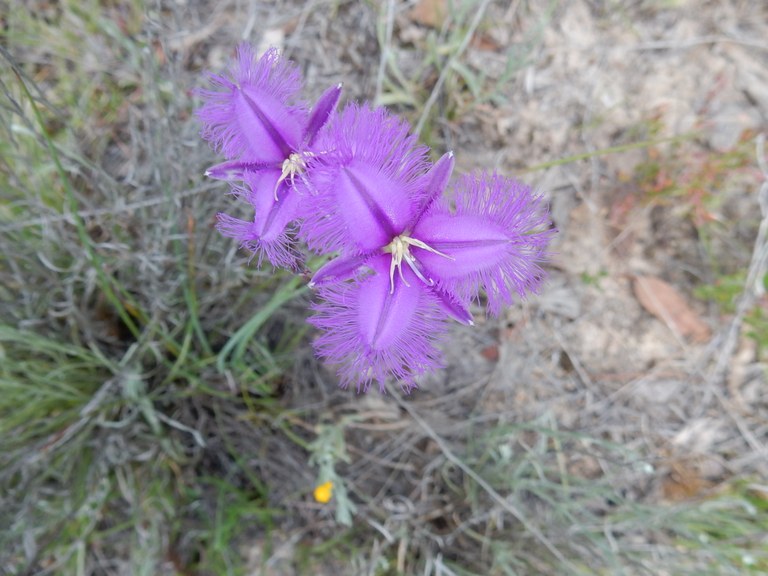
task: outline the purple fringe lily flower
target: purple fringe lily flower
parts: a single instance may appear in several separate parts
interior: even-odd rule
[[[235,239],[257,256],[259,266],[264,256],[275,266],[297,269],[300,256],[294,245],[292,225],[299,216],[298,185],[307,182],[305,173],[308,160],[319,152],[314,145],[321,128],[326,124],[337,104],[341,90],[341,84],[330,88],[322,95],[310,113],[306,105],[297,98],[302,86],[301,73],[293,63],[282,58],[276,49],[270,49],[258,60],[249,45],[241,44],[228,76],[208,75],[214,90],[199,91],[206,103],[196,112],[203,125],[202,136],[226,157],[226,161],[209,169],[205,175],[232,182],[242,182],[233,188],[234,193],[252,206],[255,212],[254,221],[244,221],[225,214],[218,214],[218,228],[225,235]]]
[[[471,325],[470,303],[479,298],[481,288],[487,295],[489,312],[496,315],[502,306],[538,287],[544,275],[540,267],[552,231],[543,199],[521,184],[497,175],[480,174],[461,177],[453,189],[453,199],[442,198],[454,165],[453,154],[446,154],[427,171],[423,150],[408,133],[407,125],[382,111],[349,106],[323,134],[335,145],[334,151],[311,164],[317,214],[306,218],[302,230],[310,246],[320,251],[338,250],[341,255],[321,268],[312,279],[321,299],[310,322],[323,331],[314,344],[320,357],[338,365],[342,386],[354,384],[358,390],[367,390],[375,379],[383,392],[387,377],[394,375],[408,392],[414,386],[416,376],[441,366],[441,354],[436,346],[450,317]]]
[[[418,376],[443,366],[439,344],[451,319],[472,325],[471,305],[484,299],[488,313],[495,315],[514,300],[537,290],[545,274],[541,267],[553,231],[545,202],[527,186],[497,174],[476,173],[459,177],[446,195],[455,160],[450,152],[433,164],[406,122],[382,109],[350,104],[339,114],[335,113],[342,85],[333,86],[322,95],[312,109],[298,99],[303,84],[298,68],[271,49],[258,59],[248,44],[241,44],[228,76],[208,75],[213,89],[200,91],[205,102],[197,113],[203,125],[202,134],[226,159],[205,174],[231,183],[233,193],[255,210],[252,222],[219,213],[217,228],[257,256],[259,266],[265,256],[275,266],[297,269],[303,257],[296,240],[301,239],[314,253],[338,255],[315,273],[310,285],[316,287],[319,300],[309,321],[321,331],[315,343],[317,355],[339,366],[340,385],[367,391],[374,381],[383,392],[388,378],[397,378],[407,393],[415,387]]]

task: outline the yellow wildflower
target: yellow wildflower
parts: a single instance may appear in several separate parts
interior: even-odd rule
[[[333,484],[330,480],[324,483],[317,486],[314,490],[313,494],[316,501],[324,504],[329,502],[332,498]]]

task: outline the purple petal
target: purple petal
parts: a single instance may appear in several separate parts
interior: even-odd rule
[[[196,112],[203,125],[202,135],[229,159],[237,158],[255,162],[281,163],[291,151],[300,145],[307,114],[303,104],[293,102],[301,86],[301,77],[298,68],[292,63],[281,58],[277,50],[271,49],[256,61],[252,50],[246,43],[238,47],[238,57],[232,67],[229,77],[210,74],[210,81],[214,89],[198,91],[206,103]]]
[[[323,95],[319,98],[312,111],[305,130],[304,139],[306,146],[311,146],[320,129],[327,123],[336,107],[342,91],[342,84],[339,84],[325,91]]]
[[[256,173],[246,174],[245,183],[247,187],[245,196],[254,208],[255,212],[255,223],[259,228],[259,232],[263,239],[270,240],[280,235],[287,226],[298,218],[299,214],[300,195],[292,192],[286,180],[277,185],[280,175],[278,170],[269,170]],[[275,200],[275,186],[277,186],[277,200]]]
[[[412,222],[410,222],[408,228],[412,228],[418,220],[435,202],[441,198],[447,186],[455,164],[453,152],[449,151],[438,160],[424,177],[425,182],[422,203]]]
[[[302,231],[311,249],[321,252],[341,251],[347,253],[361,253],[382,248],[410,222],[419,203],[419,187],[424,185],[421,179],[427,167],[426,148],[417,145],[406,123],[380,109],[375,110],[351,104],[318,136],[315,148],[324,152],[311,160],[307,172],[314,195],[306,204],[305,224]]]
[[[449,316],[461,323],[470,326],[474,325],[474,321],[473,317],[465,305],[456,300],[455,296],[439,289],[433,289],[433,293],[434,293],[442,310]]]
[[[291,61],[284,58],[276,47],[270,47],[258,58],[252,46],[246,42],[242,42],[237,48],[237,59],[232,63],[230,71],[231,75],[239,86],[259,86],[278,100],[286,102],[293,100],[296,94],[301,90],[302,82],[301,73],[298,67]]]
[[[250,146],[243,156],[263,160],[273,158],[277,161],[287,158],[294,149],[299,146],[301,126],[300,121],[291,115],[290,110],[279,101],[251,87],[245,87],[234,94],[235,115],[245,138]]]
[[[308,200],[306,207],[309,212],[306,217],[309,221],[308,243],[312,249],[325,252],[344,248],[345,252],[364,253],[383,248],[397,235],[403,231],[412,211],[412,200],[400,182],[391,179],[374,167],[356,161],[341,167],[332,174],[332,184],[325,184],[320,193]],[[313,174],[312,182],[317,190],[317,174]]]
[[[351,279],[354,277],[357,272],[367,259],[368,255],[359,255],[361,256],[343,257],[339,257],[335,258],[324,265],[315,273],[309,284],[310,287],[322,286]]]
[[[322,302],[312,307],[316,313],[309,321],[323,332],[314,345],[319,356],[334,364],[340,364],[339,373],[342,387],[354,384],[358,391],[367,391],[372,381],[378,381],[381,392],[385,390],[384,383],[390,377],[398,378],[406,391],[413,389],[415,377],[427,371],[435,370],[441,366],[441,354],[434,345],[445,329],[445,317],[430,290],[426,289],[410,271],[406,270],[404,276],[410,288],[396,275],[393,293],[391,293],[387,257],[379,257],[371,264],[374,272],[371,276],[350,283],[336,284],[318,290]]]
[[[235,188],[235,193],[246,200],[253,206],[255,213],[253,221],[247,222],[219,213],[217,227],[223,235],[234,238],[239,242],[240,246],[249,250],[258,258],[257,265],[261,266],[264,256],[275,266],[297,270],[300,260],[300,256],[295,246],[293,225],[298,216],[300,196],[287,190],[288,183],[283,182],[278,189],[279,200],[275,200],[274,189],[281,172],[275,170],[266,170],[261,172],[246,174],[243,187]]]
[[[504,228],[480,216],[461,216],[441,213],[424,216],[413,231],[413,236],[436,250],[450,256],[448,258],[417,248],[412,249],[413,254],[435,278],[446,279],[466,276],[480,267],[491,267],[498,266],[506,256],[507,246],[511,241]]]
[[[301,256],[294,246],[290,233],[286,231],[271,240],[264,240],[259,233],[259,225],[253,222],[244,221],[220,212],[217,216],[217,228],[222,235],[232,238],[238,241],[240,247],[249,250],[257,260],[257,266],[261,267],[264,256],[268,259],[273,266],[294,270],[298,270]]]
[[[206,170],[205,175],[212,178],[231,182],[243,180],[246,172],[257,172],[269,168],[274,168],[273,164],[260,163],[254,162],[232,161],[228,161],[213,166]]]
[[[456,185],[455,212],[446,199],[420,219],[412,235],[450,259],[415,247],[412,252],[441,289],[456,296],[460,302],[476,299],[481,288],[487,293],[489,313],[497,314],[503,304],[510,304],[516,294],[522,299],[528,291],[535,291],[546,275],[540,265],[547,257],[546,247],[554,232],[542,197],[535,195],[529,187],[498,175],[479,174],[462,177]]]

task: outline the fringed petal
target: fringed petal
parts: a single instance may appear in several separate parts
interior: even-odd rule
[[[288,225],[296,220],[299,216],[300,195],[292,192],[288,181],[278,182],[281,174],[277,171],[271,170],[246,175],[245,181],[246,187],[244,196],[254,208],[256,214],[255,222],[260,228],[260,233],[264,239],[270,240],[280,234]]]
[[[412,235],[447,257],[417,248],[412,249],[414,256],[424,267],[440,289],[455,295],[460,302],[478,298],[480,288],[486,292],[488,312],[497,315],[502,306],[510,304],[516,295],[523,299],[528,291],[536,291],[546,274],[540,265],[547,256],[546,248],[554,232],[543,198],[523,184],[496,174],[464,175],[455,186],[454,209],[447,198],[435,206],[417,223]]]
[[[454,294],[448,293],[438,288],[433,288],[433,292],[436,297],[439,304],[442,309],[448,316],[461,323],[470,326],[474,325],[474,321],[473,317],[464,303],[459,302]]]
[[[283,59],[276,49],[270,49],[257,61],[252,50],[246,43],[238,47],[238,56],[231,70],[231,78],[211,74],[209,78],[214,90],[199,90],[206,103],[196,112],[203,125],[202,135],[207,140],[228,159],[238,159],[250,161],[280,164],[293,150],[300,146],[307,117],[305,105],[293,101],[301,88],[301,77],[298,68],[291,62]]]
[[[453,152],[449,151],[440,158],[423,178],[424,184],[419,208],[415,212],[412,219],[406,227],[411,230],[415,224],[421,217],[434,203],[439,201],[443,194],[447,186],[455,164]]]
[[[236,160],[234,161],[228,161],[214,165],[206,170],[205,175],[211,178],[231,182],[241,181],[245,179],[245,174],[251,172],[256,172],[267,169],[274,168],[274,165],[261,162],[247,162]]]
[[[313,108],[306,127],[304,135],[304,141],[306,146],[312,146],[317,135],[321,128],[327,123],[336,107],[342,91],[342,84],[338,84],[330,88],[323,93]]]
[[[403,231],[419,206],[419,188],[424,186],[421,178],[429,166],[425,147],[418,146],[406,123],[382,109],[372,109],[351,104],[318,136],[315,149],[323,151],[311,159],[307,172],[313,196],[306,203],[305,223],[302,232],[310,248],[318,252],[361,253],[384,247],[397,234]]]
[[[231,63],[230,74],[240,86],[258,86],[267,94],[278,100],[285,102],[292,102],[302,87],[302,78],[300,70],[293,62],[282,57],[279,49],[275,47],[270,47],[258,58],[252,46],[248,42],[243,42],[237,46],[237,58]]]
[[[415,387],[415,378],[428,371],[436,370],[442,366],[441,354],[435,345],[445,330],[446,318],[434,296],[409,270],[405,271],[403,279],[396,277],[392,291],[388,271],[388,258],[379,256],[370,263],[373,272],[370,276],[347,283],[333,284],[318,291],[321,302],[313,307],[315,314],[309,321],[323,332],[315,342],[317,354],[329,362],[340,366],[338,371],[341,387],[355,386],[358,392],[368,390],[372,382],[378,382],[380,391],[384,393],[386,380],[391,377],[398,379],[404,391],[409,392]]]
[[[233,94],[234,114],[240,135],[248,143],[242,157],[258,161],[267,161],[272,160],[279,162],[288,157],[292,151],[300,145],[303,117],[298,118],[281,102],[253,87],[247,86]]]
[[[284,230],[270,240],[266,240],[258,234],[259,226],[256,222],[243,221],[220,212],[217,216],[217,228],[222,235],[232,238],[238,241],[240,247],[249,251],[257,261],[257,267],[261,267],[264,257],[275,267],[298,270],[302,257],[295,247],[295,242],[290,230]]]
[[[367,255],[359,255],[361,256],[343,257],[338,257],[333,259],[321,267],[313,276],[309,284],[310,287],[314,287],[323,286],[352,279],[367,260]]]
[[[261,266],[264,256],[275,266],[297,270],[301,262],[300,253],[296,247],[295,231],[299,208],[300,196],[294,193],[283,191],[289,184],[284,181],[278,185],[278,200],[275,200],[275,190],[280,174],[278,170],[266,170],[256,173],[246,173],[243,186],[234,189],[235,194],[244,199],[254,208],[255,216],[253,222],[244,222],[224,214],[219,214],[217,227],[222,234],[236,239],[242,247],[252,252],[257,259],[257,265]]]

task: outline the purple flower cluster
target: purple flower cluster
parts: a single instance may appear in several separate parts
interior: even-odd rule
[[[342,86],[330,87],[311,108],[298,99],[302,86],[300,71],[272,48],[257,60],[249,45],[241,45],[229,76],[210,75],[212,89],[200,92],[206,103],[197,111],[203,126],[202,134],[227,160],[207,170],[207,175],[232,182],[232,192],[253,207],[253,221],[245,221],[219,213],[218,229],[254,254],[260,266],[264,257],[275,266],[299,270],[302,265],[302,243],[311,251],[331,258],[310,280],[319,297],[310,321],[321,332],[314,345],[318,356],[338,366],[341,384],[366,391],[375,380],[383,391],[388,378],[395,377],[407,392],[415,386],[416,377],[443,365],[439,343],[450,319],[472,325],[470,306],[484,294],[488,312],[494,315],[515,299],[537,289],[545,275],[541,267],[553,231],[545,202],[527,186],[497,174],[475,173],[459,177],[449,186],[455,160],[450,152],[432,164],[427,147],[418,144],[407,123],[383,109],[350,103],[340,112],[335,112]]]

